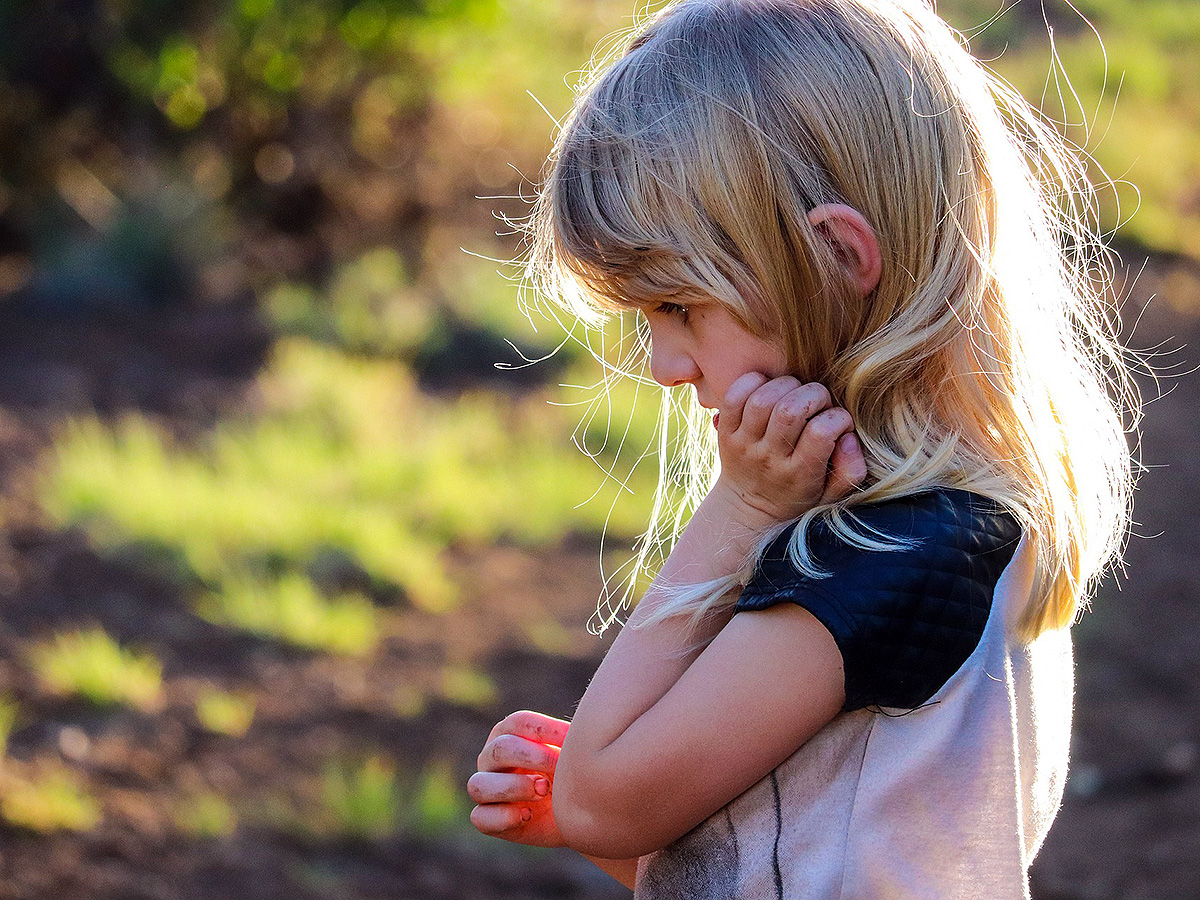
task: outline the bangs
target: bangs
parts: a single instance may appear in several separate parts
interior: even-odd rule
[[[583,322],[594,325],[608,313],[641,308],[685,295],[714,297],[740,310],[755,289],[749,268],[729,234],[707,213],[705,199],[714,193],[712,156],[703,149],[700,136],[714,131],[711,104],[696,103],[695,82],[679,64],[665,65],[662,50],[636,46],[607,69],[583,94],[560,131],[549,165],[549,175],[536,203],[533,264],[547,293]]]
[[[695,204],[684,200],[685,189],[675,177],[683,166],[663,156],[680,154],[679,146],[664,147],[658,152],[637,136],[620,139],[596,131],[596,123],[580,116],[565,137],[548,190],[550,202],[551,258],[559,279],[575,283],[577,296],[600,310],[609,312],[641,307],[684,292],[694,293],[707,287],[687,260],[696,258],[700,248],[689,248],[688,234],[695,231]]]
[[[548,186],[550,214],[546,221],[544,260],[553,274],[553,293],[575,314],[586,321],[600,314],[641,308],[681,297],[703,295],[723,300],[736,309],[755,288],[746,263],[724,230],[700,211],[700,204],[686,184],[675,187],[666,177],[676,174],[677,160],[664,160],[662,154],[640,154],[637,146],[623,148],[624,159],[612,159],[605,168],[579,163],[577,156],[602,149],[584,144],[567,147]],[[667,152],[679,154],[677,145]]]
[[[643,234],[617,234],[603,221],[572,219],[568,225],[575,240],[557,242],[554,261],[560,282],[557,294],[568,303],[573,313],[586,320],[597,315],[644,309],[685,296],[694,296],[704,291],[682,254],[670,249],[648,245]]]

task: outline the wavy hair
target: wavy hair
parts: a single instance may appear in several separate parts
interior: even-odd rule
[[[699,292],[724,305],[744,328],[783,347],[791,372],[803,381],[820,381],[852,416],[867,460],[868,480],[848,498],[805,513],[791,543],[792,558],[804,573],[822,574],[806,547],[809,527],[819,519],[858,546],[886,549],[898,543],[855,527],[854,507],[946,486],[990,496],[1017,517],[1036,552],[1034,588],[1016,626],[1023,640],[1072,623],[1106,568],[1120,557],[1129,524],[1134,469],[1125,434],[1135,427],[1140,406],[1111,298],[1111,259],[1099,235],[1097,202],[1081,157],[1014,90],[971,57],[960,38],[921,0],[678,0],[643,22],[585,81],[559,131],[528,226],[527,279],[589,327],[609,313]],[[629,601],[639,577],[671,546],[689,512],[713,484],[719,465],[711,426],[689,390],[664,402],[661,475],[653,516],[620,601]],[[862,213],[876,231],[884,261],[881,281],[865,299],[855,292],[829,242],[808,222],[807,211],[826,203],[845,203]],[[727,579],[678,589],[649,621],[690,612],[693,626],[745,584],[755,559]],[[665,432],[674,406],[683,429],[673,441]]]

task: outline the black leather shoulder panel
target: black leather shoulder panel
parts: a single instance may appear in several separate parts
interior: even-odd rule
[[[912,709],[926,703],[968,659],[980,640],[990,612],[995,586],[1016,550],[1022,532],[1016,519],[991,499],[963,490],[941,489],[857,509],[853,512],[866,526],[885,535],[914,540],[913,548],[890,551],[863,550],[838,539],[823,522],[812,526],[808,546],[827,577],[813,579],[801,574],[785,556],[793,525],[769,546],[736,604],[737,611],[760,610],[780,602],[795,602],[811,612],[832,634],[842,654],[846,681],[845,711],[873,706]]]

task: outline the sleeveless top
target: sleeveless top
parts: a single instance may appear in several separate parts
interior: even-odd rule
[[[843,655],[847,702],[840,713],[767,776],[677,841],[639,860],[634,900],[889,900],[896,897],[917,900],[1028,900],[1028,869],[1058,809],[1065,781],[1073,697],[1073,666],[1069,630],[1051,631],[1026,644],[1014,638],[1015,624],[1031,590],[1034,553],[1015,519],[993,501],[968,491],[942,489],[853,510],[866,528],[913,544],[903,550],[875,551],[851,547],[818,522],[808,543],[825,578],[804,577],[786,558],[787,530],[768,548],[736,605],[739,612],[791,601],[809,610],[831,632]]]

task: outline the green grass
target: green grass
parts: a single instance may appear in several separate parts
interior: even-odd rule
[[[310,799],[306,801],[276,794],[265,798],[254,813],[265,825],[309,839],[332,839],[362,841],[376,841],[403,834],[436,838],[454,831],[469,832],[469,802],[463,785],[446,759],[435,759],[418,771],[405,770],[384,754],[377,752],[366,756],[347,756],[330,760],[321,771]]]
[[[393,693],[392,708],[395,715],[404,720],[414,720],[423,715],[427,707],[427,698],[425,692],[418,687],[408,682],[402,682]]]
[[[30,779],[8,775],[0,785],[0,816],[10,825],[44,834],[62,831],[86,831],[96,826],[102,817],[101,805],[70,770],[55,768],[41,773]]]
[[[430,837],[440,836],[454,831],[470,829],[469,818],[470,803],[465,790],[465,783],[455,777],[453,769],[448,760],[440,759],[427,764],[417,783],[409,808],[408,827],[420,835]]]
[[[367,840],[383,838],[396,833],[400,826],[404,808],[403,797],[395,765],[381,756],[372,756],[356,766],[332,764],[325,769],[322,785],[322,816],[327,826],[336,834],[352,838]]]
[[[525,636],[533,647],[545,654],[551,656],[569,655],[579,644],[579,636],[552,618],[542,618],[522,623],[522,629]]]
[[[441,695],[445,700],[466,707],[485,709],[495,704],[499,697],[499,692],[495,684],[485,673],[471,667],[462,665],[448,665],[442,672]]]
[[[91,417],[72,420],[59,432],[41,487],[42,504],[59,525],[83,525],[97,544],[113,552],[135,545],[160,548],[207,586],[198,608],[210,620],[303,644],[351,653],[368,652],[375,638],[369,604],[357,596],[323,598],[307,579],[306,570],[317,556],[332,550],[358,564],[372,580],[399,586],[412,602],[431,613],[452,608],[457,594],[440,556],[449,544],[484,545],[503,539],[534,547],[580,531],[633,535],[640,529],[653,477],[646,466],[636,474],[637,496],[628,496],[611,512],[615,483],[569,443],[583,410],[549,405],[586,399],[587,391],[564,389],[521,397],[487,393],[468,394],[452,405],[419,393],[404,365],[388,360],[354,358],[306,339],[282,340],[258,383],[257,415],[223,421],[200,447],[179,448],[149,419],[131,415],[111,426]],[[617,393],[617,422],[627,398]]]
[[[253,721],[256,705],[253,697],[209,688],[201,691],[197,696],[195,702],[196,719],[209,731],[234,737],[240,737],[246,733]]]
[[[1184,253],[1200,260],[1200,204],[1196,203],[1200,149],[1200,4],[1175,0],[1079,0],[1077,7],[1095,28],[1095,33],[1063,3],[1052,6],[1055,47],[1078,100],[1061,80],[1052,79],[1050,45],[1035,2],[1021,0],[1027,16],[1013,9],[981,33],[977,28],[1010,0],[944,0],[937,7],[951,23],[972,35],[972,49],[1053,119],[1071,123],[1064,130],[1071,139],[1095,155],[1094,179],[1103,180],[1101,169],[1113,178],[1132,182],[1102,196],[1106,228],[1121,225],[1121,234],[1154,249]]]
[[[52,640],[36,645],[30,652],[31,664],[40,681],[52,692],[81,698],[97,705],[127,705],[152,712],[162,704],[162,666],[152,654],[124,648],[102,629],[97,627],[86,630],[58,634]]]
[[[220,838],[229,836],[236,830],[238,819],[237,813],[228,800],[219,794],[207,791],[190,795],[174,803],[172,807],[172,817],[176,827],[187,836],[198,838]]]
[[[369,600],[352,593],[333,598],[325,598],[305,576],[295,573],[285,573],[278,579],[262,580],[242,575],[231,575],[223,579],[219,589],[201,598],[196,605],[197,614],[215,624],[229,626],[303,647],[349,656],[365,656],[374,649],[379,638],[376,609]]]
[[[0,697],[0,762],[7,752],[8,740],[15,729],[19,714],[19,707],[15,700],[8,697]]]

